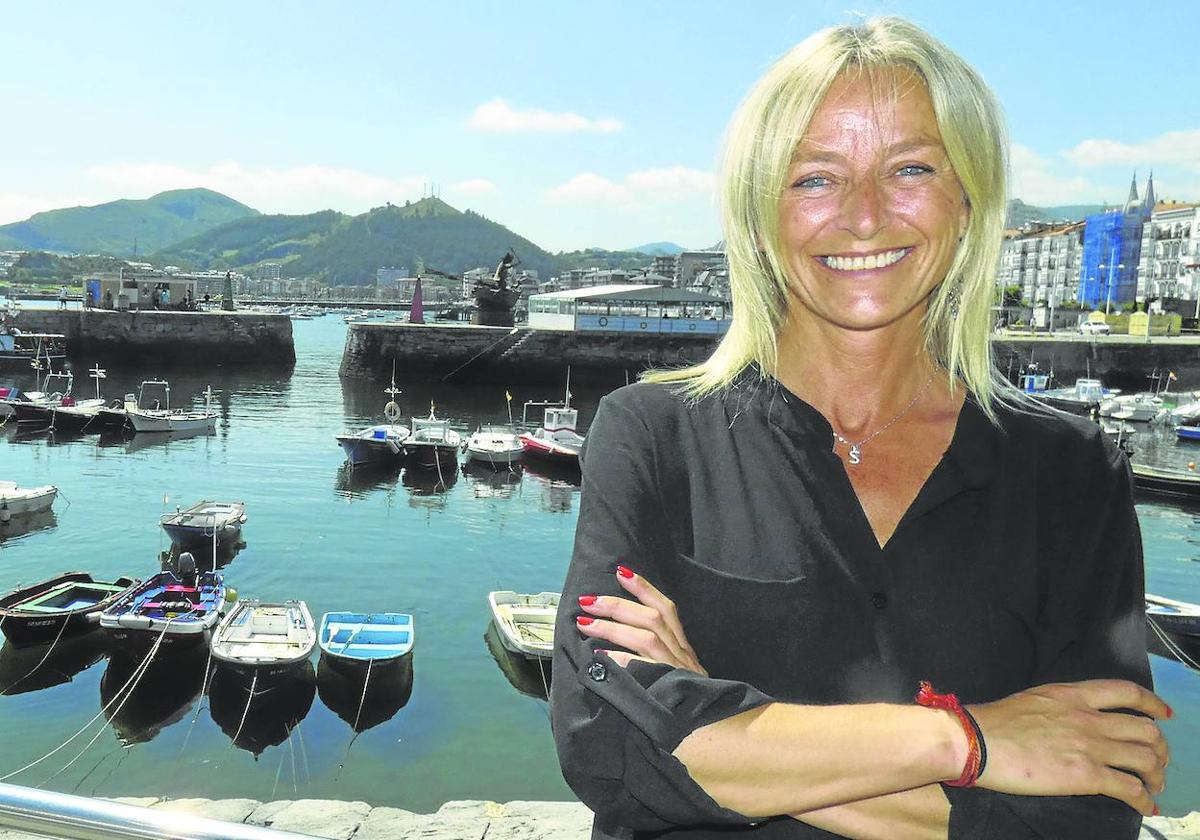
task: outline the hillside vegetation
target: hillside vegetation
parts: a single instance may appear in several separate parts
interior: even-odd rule
[[[25,221],[0,226],[0,248],[86,254],[95,253],[130,258],[137,254],[151,253],[225,223],[258,215],[256,211],[226,196],[207,189],[188,189],[164,192],[143,200],[124,199],[95,206],[60,209],[36,214]]]

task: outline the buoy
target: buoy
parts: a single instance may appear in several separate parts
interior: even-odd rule
[[[401,410],[397,403],[393,401],[389,401],[385,406],[384,411],[384,415],[388,422],[392,424],[396,423],[401,418]]]
[[[236,602],[238,598],[238,594],[236,589],[232,587],[226,587],[225,594],[225,600],[230,603]]]
[[[1189,470],[1195,470],[1196,466],[1196,464],[1193,460],[1193,462],[1189,462],[1187,466]]]
[[[6,524],[10,522],[12,514],[8,507],[7,502],[0,504],[0,524]]]

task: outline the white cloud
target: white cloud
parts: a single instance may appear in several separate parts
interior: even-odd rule
[[[496,184],[489,180],[481,178],[467,179],[450,185],[448,189],[453,192],[466,195],[478,195],[495,192],[497,188]]]
[[[76,197],[54,198],[37,197],[18,193],[0,193],[0,224],[22,221],[37,213],[49,210],[81,206],[87,206],[103,203],[103,199],[99,199]]]
[[[566,182],[547,191],[547,198],[562,203],[614,204],[627,206],[668,203],[681,200],[693,202],[700,198],[711,197],[715,187],[715,179],[712,173],[680,166],[642,170],[629,173],[619,183],[590,172],[580,173]]]
[[[537,109],[514,109],[505,99],[497,98],[476,107],[468,121],[468,126],[479,131],[502,132],[574,133],[579,132],[611,133],[622,131],[623,125],[619,120],[610,117],[598,118],[589,118],[570,112],[553,112]]]
[[[1094,201],[1100,190],[1085,177],[1062,174],[1064,167],[1060,162],[1043,157],[1024,145],[1013,143],[1010,150],[1011,181],[1010,195],[1029,204],[1050,206],[1081,202]]]
[[[396,202],[418,195],[427,180],[422,177],[389,178],[355,170],[311,164],[279,169],[267,167],[252,168],[233,161],[226,161],[203,168],[190,168],[154,162],[127,162],[89,167],[86,171],[86,177],[118,189],[121,195],[127,196],[132,192],[150,194],[170,189],[206,187],[230,196],[262,211],[296,213],[332,208],[348,212],[359,212],[389,201]]]
[[[1125,143],[1108,139],[1087,139],[1064,153],[1064,157],[1079,166],[1086,167],[1114,165],[1148,167],[1176,165],[1195,172],[1200,172],[1200,129],[1167,132],[1139,143]]]

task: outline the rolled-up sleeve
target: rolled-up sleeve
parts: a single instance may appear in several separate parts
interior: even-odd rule
[[[1075,500],[1076,527],[1063,529],[1078,537],[1073,547],[1046,561],[1053,565],[1046,571],[1041,616],[1038,627],[1038,666],[1032,685],[1100,679],[1125,679],[1152,689],[1145,633],[1143,551],[1140,530],[1133,503],[1132,477],[1128,458],[1100,440],[1101,452],[1092,451],[1091,463],[1102,468],[1082,469],[1078,487],[1085,488]],[[944,788],[952,804],[950,840],[1003,837],[1018,840],[1038,838],[1131,840],[1139,835],[1142,816],[1123,802],[1104,796],[1040,797],[1008,795],[984,790]]]
[[[674,551],[658,489],[654,442],[646,423],[633,411],[610,396],[603,399],[588,433],[582,457],[582,499],[571,564],[564,586],[555,634],[554,677],[551,690],[551,720],[563,777],[603,825],[638,830],[659,830],[688,825],[746,825],[754,819],[720,807],[692,778],[672,752],[689,733],[708,724],[771,702],[771,698],[746,683],[709,678],[663,665],[634,662],[625,670],[594,649],[598,645],[576,629],[577,596],[591,594],[628,596],[615,581],[616,565],[623,564],[657,583],[661,558]]]

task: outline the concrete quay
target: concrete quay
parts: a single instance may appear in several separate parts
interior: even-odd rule
[[[1075,378],[1089,375],[1103,379],[1106,385],[1131,390],[1147,389],[1147,376],[1155,369],[1163,373],[1175,371],[1180,388],[1200,388],[1200,335],[1146,337],[1125,335],[1087,336],[1075,334],[1036,334],[1002,333],[993,338],[993,351],[997,366],[1006,374],[1011,366],[1014,378],[1023,366],[1031,361],[1037,362],[1041,372],[1054,371],[1057,386],[1070,386]]]
[[[62,333],[67,337],[70,358],[90,363],[98,361],[164,366],[291,367],[296,362],[291,319],[286,315],[245,312],[206,311],[202,312],[164,311],[54,310],[22,309],[13,324],[24,332]]]
[[[234,823],[242,823],[334,840],[527,840],[587,840],[591,832],[591,812],[579,802],[541,802],[515,801],[502,804],[488,801],[450,801],[433,814],[420,814],[393,807],[373,807],[362,801],[318,800],[310,799],[264,802],[248,799],[164,799],[147,797],[114,799],[125,804],[174,811]],[[1152,817],[1145,820],[1138,840],[1200,840],[1200,811],[1180,817]],[[0,840],[40,840],[41,836],[0,829]],[[181,832],[186,831],[186,823],[180,823]]]

